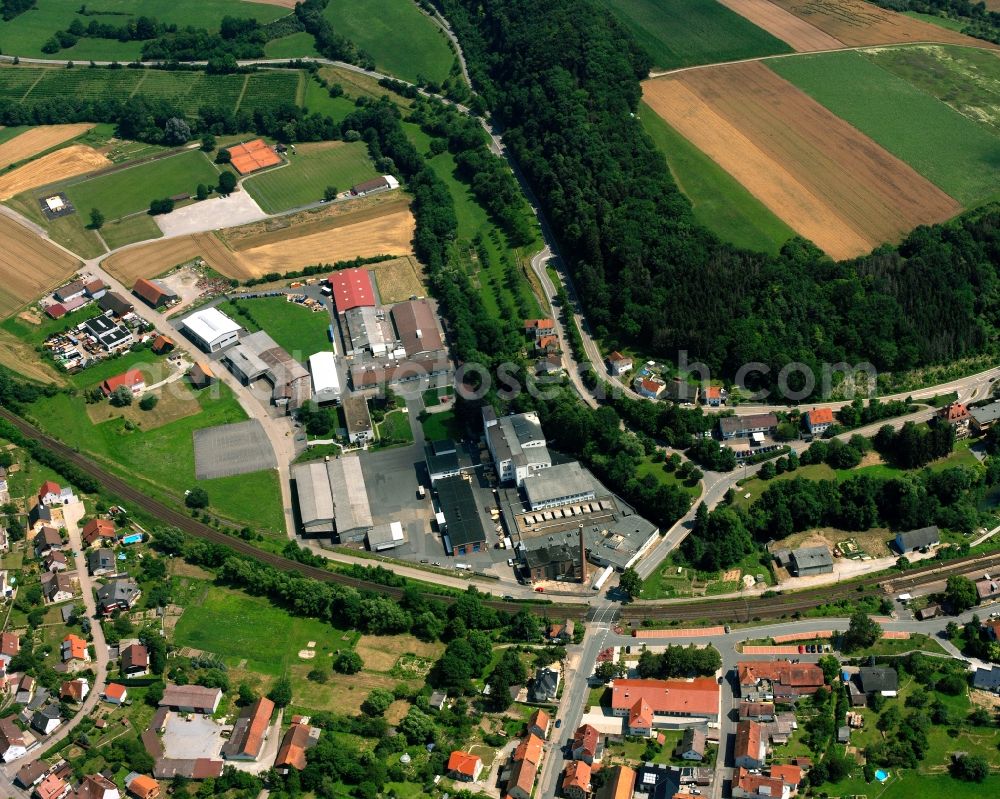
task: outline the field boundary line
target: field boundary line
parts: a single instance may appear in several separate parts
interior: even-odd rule
[[[28,96],[34,89],[43,78],[46,74],[44,70],[40,72],[40,73],[36,79],[26,91],[19,101],[19,103],[23,103]]]
[[[234,114],[238,112],[244,98],[250,78],[251,73],[247,73],[245,77],[233,111]]]
[[[300,107],[304,107],[306,97],[306,77],[304,71],[298,71],[298,81],[296,91],[296,96],[295,103]]]
[[[128,96],[129,99],[132,99],[136,94],[144,83],[150,72],[151,71],[147,69],[143,69],[141,78],[136,84],[132,91]]]

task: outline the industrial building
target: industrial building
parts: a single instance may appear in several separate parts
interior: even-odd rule
[[[353,308],[370,306],[374,308],[375,302],[374,293],[370,273],[365,268],[348,268],[333,273],[326,279],[332,291],[332,296],[337,312],[342,314]]]
[[[242,338],[238,345],[225,353],[224,360],[232,372],[247,386],[262,376],[272,384],[272,402],[279,407],[285,407],[289,413],[295,411],[312,398],[312,386],[310,373],[296,361],[264,331],[259,331]]]
[[[319,404],[323,404],[340,400],[341,386],[334,353],[330,351],[323,351],[310,356],[308,361],[313,383],[313,400]]]
[[[182,321],[182,326],[197,345],[207,352],[214,352],[219,351],[237,342],[239,332],[242,327],[216,308],[211,307],[191,314]]]
[[[461,469],[455,444],[449,439],[425,443],[425,459],[432,487],[440,480],[461,474]]]
[[[134,340],[132,333],[123,325],[114,323],[107,316],[101,315],[85,321],[82,326],[83,330],[90,334],[106,351],[111,352],[124,347],[130,346]]]
[[[341,543],[362,542],[374,526],[360,461],[357,456],[346,456],[326,461],[314,461],[293,466],[291,476],[295,483],[302,529],[306,535],[328,536],[335,533]]]
[[[392,306],[391,313],[398,339],[401,343],[407,357],[427,352],[434,352],[442,349],[443,343],[442,338],[433,309],[427,300],[413,300]]]
[[[774,556],[779,565],[785,567],[790,574],[797,577],[828,573],[833,572],[833,559],[829,548],[824,546],[813,546],[811,547],[802,547],[795,550],[781,549],[774,552]]]
[[[384,357],[390,354],[395,341],[395,334],[385,312],[372,306],[366,306],[349,308],[343,315],[343,319],[346,324],[348,341],[348,355],[355,356],[370,353],[377,357]]]
[[[520,487],[529,475],[539,470],[551,467],[551,458],[546,447],[546,442],[537,414],[532,412],[502,417],[492,421],[484,421],[487,443],[499,479],[505,483],[513,483]]]
[[[352,385],[357,391],[381,385],[402,384],[418,380],[429,380],[439,377],[445,377],[451,374],[452,368],[446,352],[440,351],[420,354],[403,360],[361,364],[353,366],[350,371]]]
[[[402,524],[398,520],[373,527],[367,534],[366,539],[369,550],[376,552],[394,548],[406,543],[407,538]]]
[[[351,393],[343,396],[342,401],[342,407],[350,443],[355,444],[362,444],[373,439],[373,428],[367,400],[364,396],[356,393]]]
[[[461,476],[452,476],[438,481],[435,486],[440,510],[444,520],[441,531],[445,540],[445,551],[461,555],[482,551],[486,546],[486,527],[480,514],[474,492],[470,482]]]
[[[534,472],[522,484],[529,508],[533,511],[590,500],[596,498],[596,488],[593,479],[583,470],[578,462],[572,461]]]

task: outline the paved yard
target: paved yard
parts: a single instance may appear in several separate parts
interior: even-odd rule
[[[197,479],[208,479],[249,473],[277,467],[277,461],[262,424],[258,419],[243,422],[200,429],[193,432]]]
[[[212,198],[177,209],[169,214],[156,216],[155,220],[162,231],[165,237],[174,237],[235,226],[263,219],[268,216],[247,192],[239,190],[226,197]]]
[[[221,734],[224,729],[230,729],[219,724],[212,717],[199,714],[182,715],[171,712],[167,718],[162,740],[167,758],[178,759],[218,758],[225,740]]]

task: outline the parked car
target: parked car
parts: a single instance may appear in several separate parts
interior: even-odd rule
[[[555,727],[556,729],[560,728],[562,724],[562,720],[560,719],[556,719],[555,723]]]
[[[805,647],[804,645],[800,645],[799,644],[798,649],[799,654],[801,654],[805,653]]]
[[[540,586],[534,588],[535,592],[543,593],[544,591],[544,587]]]

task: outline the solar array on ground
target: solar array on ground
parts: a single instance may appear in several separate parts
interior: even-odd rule
[[[240,110],[249,112],[295,102],[300,75],[293,71],[263,71],[249,74],[211,75],[195,72],[140,69],[104,69],[100,68],[58,69],[38,67],[11,67],[0,70],[0,99],[32,104],[69,96],[84,99],[149,97],[169,101],[179,106],[185,113],[194,114],[202,107],[207,106],[233,112]]]

